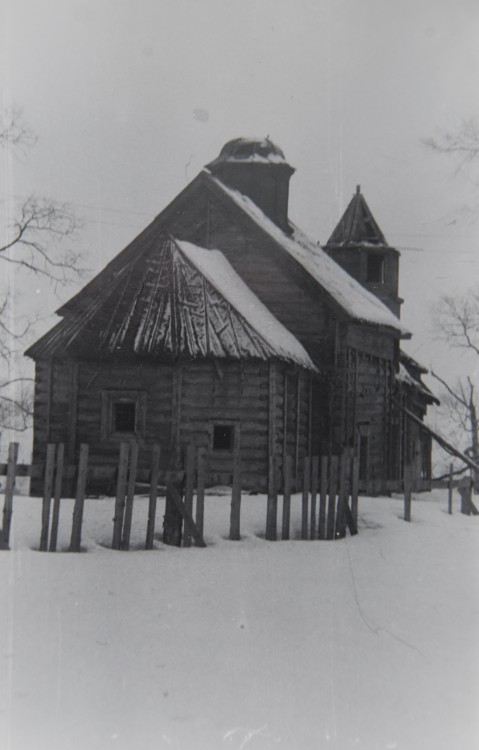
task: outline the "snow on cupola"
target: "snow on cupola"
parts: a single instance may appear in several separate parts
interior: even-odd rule
[[[287,162],[281,149],[267,137],[262,139],[237,138],[226,143],[217,158],[207,165],[207,169],[224,184],[247,196],[276,224],[284,231],[291,233],[288,217],[289,180],[295,170]]]

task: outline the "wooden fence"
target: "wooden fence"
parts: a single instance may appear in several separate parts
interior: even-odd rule
[[[340,457],[309,457],[304,460],[301,477],[293,477],[293,458],[287,457],[281,478],[282,518],[278,518],[279,476],[274,467],[270,475],[266,507],[265,539],[277,541],[279,525],[281,539],[289,540],[291,532],[291,498],[294,491],[301,491],[301,540],[331,540],[344,537],[348,528],[351,534],[357,534],[359,469],[357,460],[346,452]],[[97,476],[98,467],[88,467],[89,449],[87,444],[81,444],[77,465],[65,465],[63,444],[48,444],[45,466],[18,464],[18,444],[12,443],[9,448],[7,464],[0,464],[0,475],[6,476],[5,495],[0,543],[1,548],[8,549],[9,544],[16,476],[42,476],[44,481],[39,547],[41,551],[56,552],[63,481],[74,477],[76,486],[69,550],[73,552],[80,552],[85,498],[88,478]],[[207,480],[207,456],[204,449],[187,446],[182,470],[164,472],[166,501],[163,540],[170,544],[204,547],[204,503]],[[120,444],[118,465],[115,472],[116,490],[112,538],[112,549],[129,550],[136,482],[138,478],[138,445],[133,442]],[[149,499],[148,516],[145,539],[145,549],[153,549],[157,501],[160,489],[160,446],[154,445],[150,454],[150,469],[148,473]],[[239,449],[234,452],[232,481],[229,538],[234,541],[241,539],[241,456]]]

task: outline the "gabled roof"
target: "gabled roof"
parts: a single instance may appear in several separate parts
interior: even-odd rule
[[[317,282],[351,318],[375,325],[386,326],[395,330],[405,337],[409,338],[410,334],[397,317],[373,294],[366,289],[324,252],[321,247],[297,228],[292,225],[293,233],[288,235],[265,215],[250,198],[229,187],[210,174],[209,178],[220,192],[229,198],[249,216],[261,230],[273,240]]]
[[[387,247],[388,245],[382,232],[374,218],[364,197],[360,191],[360,186],[357,186],[356,192],[350,202],[328,241],[326,246],[376,245]]]
[[[312,370],[316,369],[303,347],[291,333],[281,325],[245,284],[221,253],[163,236],[148,251],[130,260],[117,274],[113,282],[81,314],[68,316],[31,347],[26,353],[33,358],[61,356],[144,356],[174,359],[178,357],[197,358],[282,360],[291,362]]]
[[[96,299],[114,284],[119,274],[136,259],[148,254],[158,241],[158,237],[167,229],[169,220],[180,214],[195,202],[204,190],[208,190],[225,201],[231,201],[262,232],[306,272],[352,319],[374,325],[387,326],[405,337],[411,336],[398,319],[381,301],[347,273],[314,242],[294,226],[292,235],[288,235],[266,216],[251,199],[226,185],[204,168],[173,200],[129,245],[110,261],[104,269],[56,312],[63,316],[75,316],[87,314]]]

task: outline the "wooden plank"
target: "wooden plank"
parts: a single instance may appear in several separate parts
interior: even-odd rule
[[[195,454],[195,447],[191,444],[187,445],[186,460],[186,473],[185,496],[185,507],[189,514],[193,517],[193,504],[194,482]],[[185,525],[183,537],[183,547],[191,547],[191,528]]]
[[[328,504],[327,527],[326,537],[329,541],[334,538],[335,525],[336,503],[337,482],[338,460],[338,456],[331,456],[330,463],[329,489]]]
[[[167,490],[168,494],[174,504],[174,505],[184,520],[185,526],[189,526],[191,534],[195,541],[195,546],[203,548],[207,547],[204,540],[197,527],[191,515],[182,501],[177,487],[174,482],[169,482]]]
[[[89,448],[88,444],[81,444],[80,449],[79,463],[77,484],[75,502],[74,506],[70,550],[72,552],[80,552],[81,544],[81,536],[84,506],[88,459]]]
[[[286,368],[284,371],[283,396],[283,481],[286,469],[287,453],[288,431],[288,372]]]
[[[1,549],[9,549],[9,541],[12,515],[13,511],[13,502],[19,445],[17,442],[11,442],[9,445],[5,489],[3,515],[1,535],[0,546]]]
[[[335,529],[335,538],[344,538],[346,534],[346,507],[348,504],[348,493],[347,478],[349,463],[349,454],[347,450],[342,452],[340,457],[339,474],[339,485],[338,502]]]
[[[283,504],[282,525],[282,540],[289,540],[290,536],[290,518],[291,500],[292,478],[292,457],[288,454],[285,461],[284,470]]]
[[[204,506],[205,490],[206,468],[206,452],[204,448],[200,448],[197,453],[197,485],[196,508],[196,525],[201,536],[203,536],[204,530]]]
[[[138,453],[139,449],[138,444],[135,440],[130,447],[130,456],[127,494],[125,506],[123,524],[121,544],[121,549],[125,551],[129,551],[134,498],[138,461]]]
[[[351,497],[351,510],[354,522],[357,528],[358,518],[358,507],[359,485],[359,458],[356,456],[354,456],[352,462],[352,474]]]
[[[241,504],[241,464],[240,441],[240,425],[237,425],[235,432],[235,440],[233,460],[233,475],[230,520],[230,540],[236,541],[240,541],[240,526]]]
[[[149,502],[147,529],[145,548],[147,550],[153,549],[155,527],[158,487],[160,468],[161,449],[159,444],[154,444],[152,450],[150,485]]]
[[[276,447],[276,368],[275,363],[269,363],[269,382],[268,386],[269,400],[268,448],[268,493],[267,502],[266,531],[265,535],[267,540],[274,541],[277,539],[277,492],[276,457],[275,453]]]
[[[404,520],[410,523],[411,519],[411,510],[412,488],[412,475],[411,468],[408,464],[404,468]]]
[[[56,444],[49,443],[47,447],[45,473],[43,498],[40,542],[39,547],[40,551],[47,551],[48,547],[48,541],[50,526],[50,516],[51,502],[53,491],[53,484]]]
[[[129,443],[121,443],[120,448],[120,453],[118,467],[117,489],[116,491],[115,512],[113,522],[114,527],[113,529],[112,548],[119,550],[121,542],[124,516],[126,486],[128,469],[129,447]]]
[[[79,366],[78,362],[72,362],[71,379],[70,410],[70,424],[69,428],[70,432],[69,437],[69,455],[72,459],[75,454],[76,446],[76,439],[78,415],[79,376]]]
[[[274,363],[270,363],[269,368],[269,388],[268,445],[268,482],[270,487],[270,491],[273,491],[273,484],[274,462],[276,454],[276,415],[275,411],[276,407],[276,367]]]
[[[49,548],[50,552],[55,552],[57,547],[57,542],[59,522],[60,508],[62,485],[65,447],[63,442],[57,446],[56,469],[54,491],[54,498],[50,539],[50,544]]]
[[[309,502],[310,480],[311,471],[310,460],[307,455],[304,460],[302,496],[302,512],[301,535],[301,539],[306,540],[308,537],[308,510]]]
[[[299,481],[299,464],[300,422],[300,404],[301,386],[300,375],[299,371],[297,375],[296,392],[296,405],[295,446],[295,476]]]
[[[328,475],[328,456],[322,456],[321,459],[320,488],[320,493],[318,535],[319,539],[325,539],[326,537],[327,502]]]
[[[314,456],[311,461],[311,497],[310,520],[310,539],[312,540],[316,539],[316,522],[317,504],[318,482],[318,472],[319,460],[318,456]]]
[[[267,509],[266,520],[266,529],[265,538],[270,541],[277,541],[277,494],[275,461],[273,459],[273,465],[272,476],[269,476],[268,481]]]

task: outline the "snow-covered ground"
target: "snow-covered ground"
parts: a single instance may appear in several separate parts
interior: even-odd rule
[[[265,497],[243,497],[242,542],[228,541],[229,498],[207,497],[205,516],[206,549],[167,548],[158,541],[154,551],[141,550],[146,528],[147,499],[136,499],[131,552],[111,551],[113,500],[88,500],[84,511],[84,554],[38,553],[41,500],[15,497],[12,551],[0,553],[0,749],[5,750],[122,750],[279,748],[305,750],[361,748],[369,750],[475,750],[479,745],[479,519],[447,514],[445,493],[437,492],[414,499],[412,524],[403,522],[401,499],[360,498],[360,534],[338,542],[265,542]],[[62,504],[60,548],[68,548],[72,500]],[[293,498],[293,525],[298,536],[301,499]],[[158,532],[164,508],[160,500],[158,510]]]

